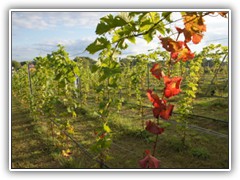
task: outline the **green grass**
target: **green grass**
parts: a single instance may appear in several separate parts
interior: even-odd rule
[[[214,98],[198,98],[198,99],[194,101],[193,110],[193,114],[199,115],[216,119],[223,120],[227,122],[228,122],[229,112],[228,106],[229,107],[227,98],[216,98],[212,97]]]
[[[57,161],[55,161],[51,155],[51,150],[48,144],[41,139],[41,135],[37,132],[35,123],[29,116],[29,112],[22,108],[20,104],[19,104],[14,97],[12,100],[12,125],[11,129],[12,133],[11,141],[12,157],[12,162],[11,166],[14,170],[14,168],[59,168],[60,166]]]

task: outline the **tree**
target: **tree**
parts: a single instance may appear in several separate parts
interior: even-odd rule
[[[21,66],[20,62],[16,61],[17,60],[12,60],[12,68],[13,66],[15,70],[18,70]]]

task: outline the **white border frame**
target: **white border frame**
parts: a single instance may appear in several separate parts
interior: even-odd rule
[[[203,171],[209,171],[213,172],[226,171],[231,171],[231,165],[232,161],[231,158],[232,135],[231,128],[232,130],[231,123],[232,125],[231,118],[231,54],[232,50],[231,45],[232,44],[231,39],[231,9],[179,9],[10,9],[9,12],[9,92],[9,130],[9,170],[12,171],[46,171],[44,172],[51,171],[106,171],[128,171],[137,172],[141,171],[148,172],[157,172],[164,171],[168,172],[171,171],[196,171],[194,172]],[[12,93],[12,64],[11,66],[12,56],[12,12],[29,12],[27,11],[38,12],[46,12],[50,11],[55,12],[63,12],[61,11],[70,12],[118,12],[123,11],[121,12],[136,11],[153,11],[158,12],[171,11],[175,12],[186,11],[228,11],[228,49],[229,65],[228,63],[229,69],[228,68],[229,80],[229,108],[229,169],[12,169],[11,164],[11,127],[11,123]]]

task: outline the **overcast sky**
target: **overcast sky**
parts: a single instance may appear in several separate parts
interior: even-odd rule
[[[31,60],[35,57],[39,56],[43,56],[57,49],[57,44],[63,44],[72,59],[76,56],[88,56],[97,60],[97,55],[90,55],[84,51],[89,44],[94,41],[97,36],[95,34],[95,30],[100,18],[112,12],[12,12],[12,59],[19,61]],[[200,51],[205,46],[212,43],[220,43],[224,45],[228,45],[228,19],[219,16],[213,17],[205,17],[205,22],[207,25],[207,32],[205,32],[203,40],[198,45],[188,44],[193,51]],[[148,49],[156,49],[159,45],[159,41],[157,35],[152,42],[148,44],[143,39],[139,38],[137,39],[136,44],[130,45],[126,51],[123,51],[123,56],[129,55],[133,55],[147,52]],[[176,26],[184,27],[182,21],[171,24],[172,29]],[[172,15],[172,19],[179,19],[180,15],[177,11]]]

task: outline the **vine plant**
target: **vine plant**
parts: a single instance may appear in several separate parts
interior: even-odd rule
[[[76,89],[74,85],[74,81],[75,81],[80,72],[75,62],[69,59],[68,54],[65,50],[63,46],[59,45],[58,50],[51,53],[44,57],[39,57],[35,58],[36,65],[35,66],[35,71],[31,73],[32,84],[33,90],[33,100],[32,115],[35,120],[41,120],[47,118],[50,120],[45,121],[50,129],[51,136],[53,141],[62,151],[63,156],[69,155],[71,153],[70,149],[70,144],[68,139],[62,131],[64,131],[70,134],[74,134],[74,129],[70,121],[70,117],[75,118],[77,115],[75,109],[80,105],[76,97]],[[54,129],[54,123],[60,124],[60,129]]]
[[[189,48],[188,43],[192,42],[197,45],[203,37],[203,34],[206,30],[203,17],[215,12],[181,12],[184,24],[184,28],[176,27],[177,37],[175,40],[170,37],[170,29],[165,26],[173,21],[170,19],[171,12],[164,12],[160,14],[157,12],[123,12],[118,15],[114,16],[110,14],[100,19],[100,23],[97,25],[96,32],[99,35],[93,43],[89,45],[86,49],[89,53],[93,54],[100,51],[99,62],[100,62],[96,68],[96,72],[100,73],[100,81],[106,80],[104,87],[102,84],[102,91],[106,91],[107,95],[107,99],[99,104],[99,116],[103,124],[101,132],[97,134],[97,145],[95,149],[99,152],[99,156],[102,162],[106,160],[106,150],[110,148],[110,143],[105,142],[111,142],[110,128],[108,125],[108,116],[110,104],[114,101],[114,97],[110,96],[111,88],[116,88],[118,85],[118,81],[120,71],[119,64],[116,60],[116,56],[128,47],[127,41],[132,43],[136,43],[136,38],[141,37],[149,43],[153,40],[157,33],[160,34],[159,39],[164,49],[170,53],[170,57],[167,63],[167,72],[163,72],[159,64],[155,64],[151,70],[152,74],[159,80],[163,79],[165,87],[161,98],[160,99],[156,93],[149,89],[147,93],[149,99],[153,104],[153,114],[157,121],[158,122],[147,121],[146,131],[147,130],[156,135],[156,141],[155,141],[152,154],[148,149],[146,152],[146,157],[140,161],[140,166],[144,168],[155,168],[159,167],[159,161],[154,156],[158,139],[158,135],[162,133],[164,129],[158,126],[160,117],[161,119],[168,120],[173,112],[174,105],[167,103],[167,99],[180,93],[181,92],[180,85],[182,80],[182,76],[171,77],[171,67],[180,61],[185,62],[194,58],[194,54]],[[185,41],[178,41],[179,35],[183,35]],[[217,12],[222,16],[226,17],[226,12]],[[108,38],[110,34],[111,39]]]

